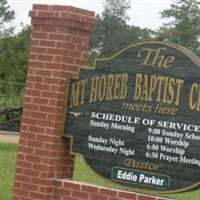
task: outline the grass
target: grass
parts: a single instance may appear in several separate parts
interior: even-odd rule
[[[12,195],[12,188],[14,179],[15,169],[17,146],[17,144],[0,142],[0,200],[10,200]],[[124,188],[118,185],[112,183],[102,178],[99,178],[99,176],[89,169],[89,168],[85,163],[83,157],[79,155],[76,156],[75,167],[74,180],[89,183],[106,187],[121,189],[126,189],[124,186]],[[166,195],[162,195],[163,197],[167,197],[172,198],[178,200],[200,200],[200,190],[197,190],[197,191],[185,193],[177,194]]]
[[[200,190],[197,190],[197,191],[185,193],[179,194],[168,195],[169,198],[173,198],[179,200],[200,200]]]
[[[13,182],[14,181],[15,167],[17,151],[17,144],[12,143],[8,143],[0,142],[0,199],[3,200],[10,200],[11,198]]]

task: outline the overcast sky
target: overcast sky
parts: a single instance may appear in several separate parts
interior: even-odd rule
[[[139,26],[142,28],[148,27],[146,28],[156,29],[165,21],[161,20],[159,12],[169,7],[172,0],[131,0],[131,8],[128,13],[130,18],[129,22],[127,22],[131,25],[134,25]],[[16,19],[14,23],[14,25],[19,27],[20,23],[26,24],[30,24],[30,19],[28,15],[29,10],[31,10],[33,3],[46,4],[66,5],[70,5],[90,10],[94,11],[97,13],[101,13],[102,9],[102,4],[103,0],[8,0],[8,2],[11,7],[15,12]]]

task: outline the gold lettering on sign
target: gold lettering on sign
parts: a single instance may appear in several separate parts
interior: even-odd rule
[[[159,48],[155,49],[151,48],[143,48],[145,49],[141,49],[138,53],[138,58],[144,57],[143,58],[142,65],[157,66],[155,67],[164,68],[168,68],[172,67],[173,63],[175,59],[175,57],[173,56],[167,56],[161,53],[167,48]]]
[[[193,84],[190,90],[189,101],[189,105],[191,110],[195,111],[200,112],[200,84],[194,83]]]
[[[182,89],[184,84],[184,80],[174,78],[165,76],[156,75],[140,74],[136,74],[135,88],[134,95],[134,100],[139,100],[150,101],[150,102],[154,100],[155,102],[162,103],[173,104],[177,106],[181,105],[180,104],[181,89]]]
[[[82,105],[84,104],[85,92],[85,87],[87,83],[88,85],[88,79],[83,79],[85,80],[82,80],[72,84],[71,86],[70,101],[69,108],[78,107],[76,106]]]
[[[91,87],[90,94],[89,103],[100,102],[106,100],[118,100],[118,99],[122,100],[126,98],[128,90],[127,86],[128,80],[128,75],[127,73],[123,73],[121,74],[112,74],[104,75],[96,77],[91,78]]]

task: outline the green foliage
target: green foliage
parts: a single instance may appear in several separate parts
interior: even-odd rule
[[[26,70],[28,62],[28,50],[30,43],[30,27],[26,27],[16,36],[12,37],[4,38],[0,40],[0,69],[4,68],[6,70],[1,70],[0,75],[1,79],[6,80],[11,80],[15,82],[20,82],[24,83],[25,80]]]
[[[184,46],[192,50],[198,54],[200,54],[200,4],[199,0],[173,0],[173,2],[171,5],[169,9],[166,9],[161,12],[162,18],[171,19],[170,22],[163,24],[163,25],[159,30],[158,35],[158,39],[173,42]]]
[[[27,26],[22,27],[22,31],[18,34],[14,34],[13,29],[10,25],[10,22],[14,19],[14,15],[15,15],[14,11],[10,10],[10,6],[8,4],[7,0],[0,0],[0,70],[0,107],[5,106],[13,106],[18,105],[22,103],[21,99],[23,94],[24,84],[25,81],[28,62],[28,51],[30,43],[31,28]],[[20,103],[18,102],[20,98]]]
[[[12,27],[9,27],[7,23],[8,23],[14,19],[14,15],[15,15],[14,11],[10,10],[10,6],[8,4],[7,0],[0,0],[0,38],[5,37],[5,36],[10,34],[11,32],[12,34]]]
[[[147,29],[142,29],[138,27],[132,26],[127,25],[128,16],[127,11],[130,7],[130,1],[124,0],[105,0],[104,9],[101,16],[97,14],[96,23],[96,28],[93,34],[91,41],[91,54],[96,56],[105,57],[110,56],[118,51],[123,48],[137,41],[142,40],[146,40],[150,39],[153,32]]]
[[[17,35],[12,37],[5,37],[1,39],[0,40],[0,93],[1,95],[16,96],[20,95],[22,92],[24,87],[23,83],[25,83],[27,67],[28,63],[28,51],[30,43],[30,35],[31,31],[30,27],[24,27],[22,31]]]
[[[127,11],[130,7],[130,0],[105,0],[104,5],[104,9],[102,15],[103,19],[110,18],[116,20],[118,20],[118,23],[120,24],[126,23],[126,20],[129,19],[128,14],[127,16]]]
[[[23,102],[23,90],[22,93],[21,93],[16,96],[11,94],[7,94],[3,96],[1,93],[0,100],[0,110],[5,109],[3,108],[13,107],[18,108],[16,107],[21,107]]]

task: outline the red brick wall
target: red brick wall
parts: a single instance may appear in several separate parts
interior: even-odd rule
[[[16,167],[16,173],[13,192],[13,200],[49,200],[53,199],[64,200],[94,199],[96,200],[111,199],[115,200],[124,199],[133,199],[138,196],[140,200],[151,200],[156,198],[144,197],[129,193],[95,187],[60,181],[64,178],[72,178],[74,166],[74,158],[69,152],[70,140],[60,137],[63,125],[65,102],[66,79],[76,76],[79,71],[79,68],[86,65],[87,61],[90,33],[94,26],[95,20],[95,16],[93,12],[88,11],[68,6],[34,5],[30,15],[32,18],[32,40],[31,44],[29,62],[24,101],[23,113],[21,124],[19,146]]]
[[[93,186],[95,185],[84,184],[67,180],[56,180],[55,183],[55,199],[58,200],[167,200],[166,198],[152,197],[154,196],[144,195],[132,192],[128,192],[101,187]]]

